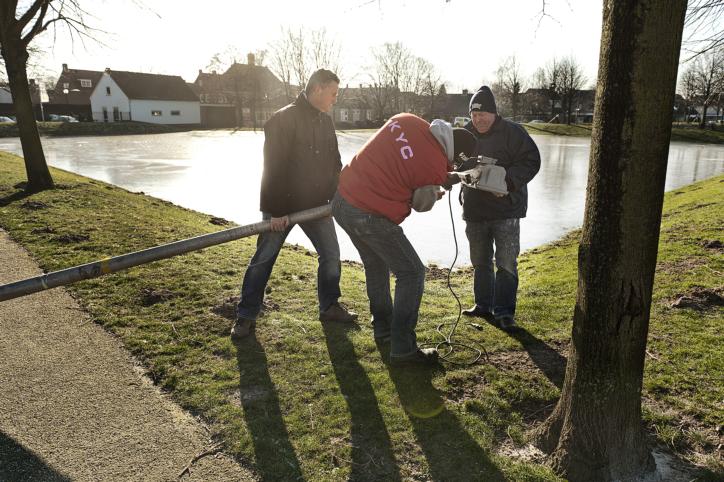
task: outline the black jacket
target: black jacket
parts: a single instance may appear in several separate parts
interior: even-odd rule
[[[261,185],[260,202],[261,211],[279,217],[299,211],[327,204],[332,198],[336,190],[341,166],[341,160],[332,119],[312,106],[308,101],[305,94],[301,93],[294,102],[276,112],[265,124],[264,165]]]
[[[498,197],[491,193],[463,186],[461,196],[463,204],[463,219],[467,221],[483,221],[525,217],[527,209],[527,185],[539,171],[541,160],[537,146],[525,130],[518,124],[498,117],[489,131],[480,135],[470,121],[465,127],[477,138],[476,154],[498,159],[496,164],[505,168],[509,195]]]

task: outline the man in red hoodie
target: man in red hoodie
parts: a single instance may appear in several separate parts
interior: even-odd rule
[[[347,233],[358,250],[365,268],[367,292],[370,303],[375,339],[379,341],[390,340],[390,363],[427,363],[437,361],[438,354],[434,348],[420,349],[417,344],[415,330],[424,285],[425,267],[399,225],[410,213],[412,208],[421,211],[429,210],[437,199],[443,195],[438,186],[449,186],[459,179],[450,173],[454,161],[460,153],[471,155],[475,148],[475,138],[466,129],[454,129],[444,121],[436,120],[431,124],[413,114],[398,114],[390,119],[362,148],[340,174],[338,189],[332,204],[335,220]],[[396,276],[395,299],[391,299],[389,277],[391,272]]]

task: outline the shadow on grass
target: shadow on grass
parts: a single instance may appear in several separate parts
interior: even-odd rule
[[[9,205],[15,202],[31,196],[36,193],[26,191],[22,189],[6,196],[0,198],[0,207],[4,207]]]
[[[53,482],[69,482],[73,479],[63,475],[47,465],[41,458],[6,434],[0,432],[0,480],[5,481],[20,481],[33,480]]]
[[[485,451],[461,424],[456,415],[445,408],[443,396],[432,384],[433,369],[425,367],[405,366],[398,367],[388,365],[390,376],[397,390],[402,405],[407,413],[414,430],[418,442],[428,463],[430,480],[473,480],[496,481],[507,480]],[[378,350],[385,361],[389,360],[389,345],[378,345]]]
[[[349,480],[358,481],[376,481],[381,480],[398,482],[401,478],[394,456],[389,435],[380,411],[375,393],[367,374],[354,355],[354,347],[348,336],[350,331],[358,329],[357,325],[347,324],[322,323],[331,362],[342,394],[345,398],[350,412],[352,426],[350,430],[352,451],[351,455],[352,463]]]
[[[244,417],[251,436],[255,455],[255,468],[264,481],[288,480],[304,480],[296,454],[290,440],[281,412],[278,394],[269,374],[266,354],[263,347],[253,335],[236,344],[238,369],[240,374],[239,391],[240,402],[244,412]]]
[[[519,327],[508,334],[520,343],[528,353],[533,362],[554,385],[560,389],[563,383],[567,359],[547,344],[527,331],[523,328]]]

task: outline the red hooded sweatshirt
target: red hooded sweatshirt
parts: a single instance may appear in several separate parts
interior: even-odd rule
[[[430,131],[430,123],[412,114],[403,113],[394,116],[372,136],[347,166],[342,169],[339,181],[338,191],[345,200],[359,209],[386,217],[396,224],[400,224],[411,212],[410,204],[414,190],[425,185],[442,185],[447,181],[448,161],[443,148]]]

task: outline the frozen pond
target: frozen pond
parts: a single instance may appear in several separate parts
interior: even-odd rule
[[[134,192],[141,191],[185,207],[245,224],[259,221],[259,187],[262,169],[263,132],[194,131],[182,133],[125,136],[42,138],[49,165],[120,186]],[[521,222],[521,245],[524,250],[552,241],[582,224],[590,140],[586,138],[533,136],[540,149],[543,161],[541,171],[529,185],[529,215]],[[428,213],[414,213],[401,225],[424,261],[448,266],[454,258],[454,243],[447,196]],[[724,172],[724,146],[704,144],[671,143],[666,184],[668,191]],[[370,132],[338,132],[342,162],[347,163],[369,137]],[[453,191],[452,206],[460,252],[457,265],[469,263],[469,256],[456,186]],[[338,229],[343,259],[359,259],[356,251],[342,230]],[[19,139],[0,139],[0,149],[22,155]],[[299,228],[294,228],[287,241],[311,248],[311,244]]]

